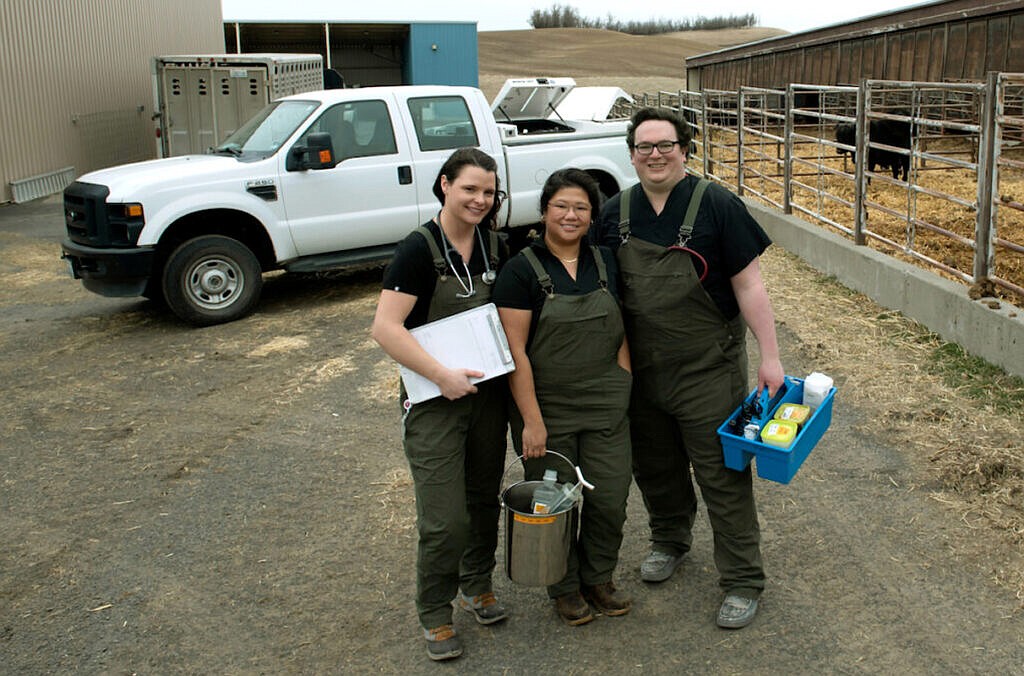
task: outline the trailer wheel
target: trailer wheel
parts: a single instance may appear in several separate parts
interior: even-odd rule
[[[262,269],[253,252],[239,241],[227,237],[210,235],[188,240],[175,249],[168,258],[163,273],[163,294],[168,305],[179,318],[197,325],[208,325],[229,322],[245,316],[252,311],[258,301],[262,285]]]

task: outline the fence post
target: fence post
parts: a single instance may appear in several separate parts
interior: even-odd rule
[[[786,89],[785,99],[784,144],[783,189],[783,210],[785,214],[792,214],[791,198],[792,190],[793,130],[794,126],[793,111],[794,98],[793,85],[789,83]]]
[[[977,192],[977,204],[973,274],[975,284],[990,277],[994,263],[993,234],[995,227],[996,212],[993,208],[994,184],[998,180],[997,157],[997,118],[1003,114],[999,72],[989,71],[986,80],[979,155],[978,161],[979,165]]]
[[[703,147],[702,168],[704,178],[709,178],[709,171],[710,165],[709,156],[710,144],[709,139],[710,135],[708,127],[707,108],[707,94],[703,89],[700,93],[702,144]]]
[[[737,192],[741,198],[744,194],[744,125],[745,121],[744,108],[746,102],[744,88],[741,86],[738,93],[737,114]]]
[[[866,241],[863,230],[866,217],[865,195],[866,191],[866,180],[864,168],[867,163],[868,150],[866,128],[868,123],[866,112],[868,107],[868,87],[866,79],[861,79],[858,89],[856,107],[856,153],[854,191],[854,219],[853,236],[855,244],[864,245]]]

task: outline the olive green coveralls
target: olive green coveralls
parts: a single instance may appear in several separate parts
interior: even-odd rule
[[[742,472],[726,469],[717,428],[743,400],[747,391],[746,327],[740,315],[727,321],[701,284],[689,253],[630,237],[628,189],[622,194],[619,230],[622,239],[617,254],[621,274],[623,311],[632,358],[634,385],[630,408],[634,475],[648,510],[653,549],[680,556],[690,550],[697,500],[690,476],[690,465],[705,501],[714,535],[714,559],[725,591],[757,599],[764,587],[759,527],[749,467]],[[702,180],[695,190],[682,224],[678,243],[684,244],[690,236],[707,182]]]
[[[578,536],[571,537],[567,571],[563,579],[547,588],[551,599],[580,590],[580,585],[593,586],[611,581],[618,561],[630,482],[630,458],[628,408],[632,377],[616,361],[625,334],[619,304],[607,288],[607,269],[598,248],[592,247],[599,273],[600,289],[581,295],[555,294],[552,281],[531,248],[524,251],[546,296],[528,353],[533,372],[535,391],[548,435],[547,447],[568,457],[596,488],[584,491]],[[526,461],[525,477],[532,480],[541,478],[547,466],[559,471],[559,481],[578,481],[572,469],[555,455]],[[517,452],[521,452],[522,421],[516,410],[513,414],[513,439]]]
[[[408,407],[404,387],[400,398],[407,409],[403,421],[404,447],[414,482],[419,540],[417,559],[417,612],[423,628],[430,629],[452,622],[452,602],[460,588],[468,597],[492,591],[491,575],[495,565],[499,511],[498,496],[506,452],[508,397],[507,378],[499,377],[477,384],[478,392],[452,401],[440,396]],[[446,263],[431,233],[423,227],[418,229],[428,243],[438,275],[428,311],[428,321],[434,321],[488,303],[492,286],[483,282],[482,275],[474,277],[475,296],[460,299],[456,294],[463,290],[456,280],[448,275]],[[490,232],[490,261],[493,270],[498,264],[497,234]]]

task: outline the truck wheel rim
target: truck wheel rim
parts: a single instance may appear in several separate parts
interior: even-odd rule
[[[231,261],[220,258],[210,258],[199,261],[190,269],[187,280],[187,289],[192,300],[198,306],[212,310],[224,308],[235,301],[244,283],[244,277],[239,267]]]

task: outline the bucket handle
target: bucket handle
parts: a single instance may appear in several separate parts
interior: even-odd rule
[[[583,475],[581,469],[578,465],[574,465],[566,456],[558,452],[548,449],[544,453],[554,455],[565,461],[574,471],[578,479],[580,484],[589,490],[593,490],[595,486],[586,480]],[[518,455],[506,468],[502,475],[499,485],[499,500],[503,492],[501,488],[509,471],[518,462],[524,459],[524,455]]]

